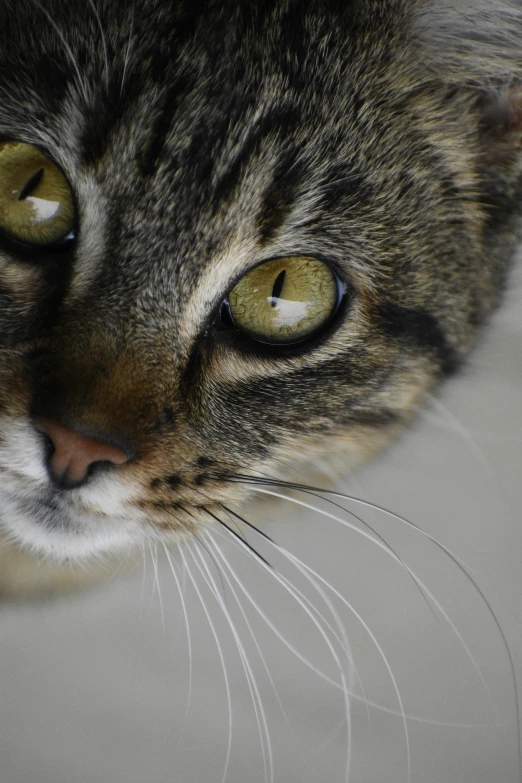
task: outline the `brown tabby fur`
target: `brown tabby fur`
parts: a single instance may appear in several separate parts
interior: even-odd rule
[[[77,240],[70,254],[31,255],[0,243],[0,522],[6,534],[26,547],[62,560],[120,549],[151,535],[185,535],[222,514],[222,504],[236,504],[247,492],[230,477],[297,466],[312,451],[344,451],[349,466],[369,457],[401,427],[425,391],[459,366],[500,295],[519,230],[522,159],[522,10],[520,4],[423,0],[307,0],[166,2],[157,0],[74,2],[67,0],[2,0],[0,7],[0,137],[37,145],[64,170],[77,203]],[[297,346],[273,349],[255,343],[221,321],[220,305],[240,277],[256,264],[274,257],[299,254],[318,257],[331,264],[344,282],[347,295],[332,322],[318,335]],[[100,465],[86,486],[71,490],[54,487],[46,471],[46,447],[33,422],[37,415],[52,417],[80,433],[126,448],[133,458],[122,467]]]

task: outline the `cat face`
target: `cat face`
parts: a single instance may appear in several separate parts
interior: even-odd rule
[[[219,518],[224,505],[237,502],[247,489],[236,480],[341,449],[351,465],[377,450],[405,420],[424,391],[459,364],[496,299],[515,238],[521,120],[516,82],[502,92],[504,106],[455,67],[441,78],[432,63],[427,67],[414,22],[418,2],[393,3],[381,14],[365,3],[198,3],[114,2],[109,6],[29,0],[3,6],[0,17],[0,525],[21,542],[61,558],[86,556],[158,535],[184,535]]]

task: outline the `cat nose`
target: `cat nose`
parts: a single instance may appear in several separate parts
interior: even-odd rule
[[[122,465],[129,461],[130,457],[125,451],[106,442],[92,438],[86,437],[52,419],[44,417],[36,417],[36,423],[40,431],[46,434],[54,448],[48,462],[48,470],[53,483],[61,489],[70,489],[78,487],[85,483],[91,473],[91,467],[97,463],[111,463],[115,465]]]

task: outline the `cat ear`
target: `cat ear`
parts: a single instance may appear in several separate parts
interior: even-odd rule
[[[465,91],[474,95],[475,105],[478,110],[479,130],[486,166],[495,168],[509,179],[518,178],[522,172],[522,0],[414,0],[414,10],[411,29],[425,78],[447,84],[449,89]]]
[[[485,89],[522,80],[522,0],[414,0],[414,9],[412,19],[412,32],[419,46],[423,62],[428,70],[451,83]]]

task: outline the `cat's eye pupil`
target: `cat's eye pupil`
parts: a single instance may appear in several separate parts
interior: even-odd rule
[[[329,321],[337,309],[341,298],[339,280],[328,265],[314,258],[302,256],[292,256],[270,260],[257,266],[245,274],[229,294],[228,305],[230,319],[237,329],[256,341],[275,345],[301,342],[314,334]]]
[[[21,142],[9,141],[0,143],[0,233],[6,240],[19,245],[35,248],[62,246],[74,237],[74,202],[70,186],[60,169],[40,150],[32,145]]]
[[[22,201],[26,199],[35,189],[39,184],[41,180],[44,173],[44,168],[40,167],[29,179],[25,184],[20,192],[18,196],[18,201]]]
[[[272,291],[271,299],[271,303],[272,307],[275,307],[279,298],[280,298],[284,284],[284,282],[286,275],[286,270],[282,270],[278,275],[275,280],[274,285]]]

